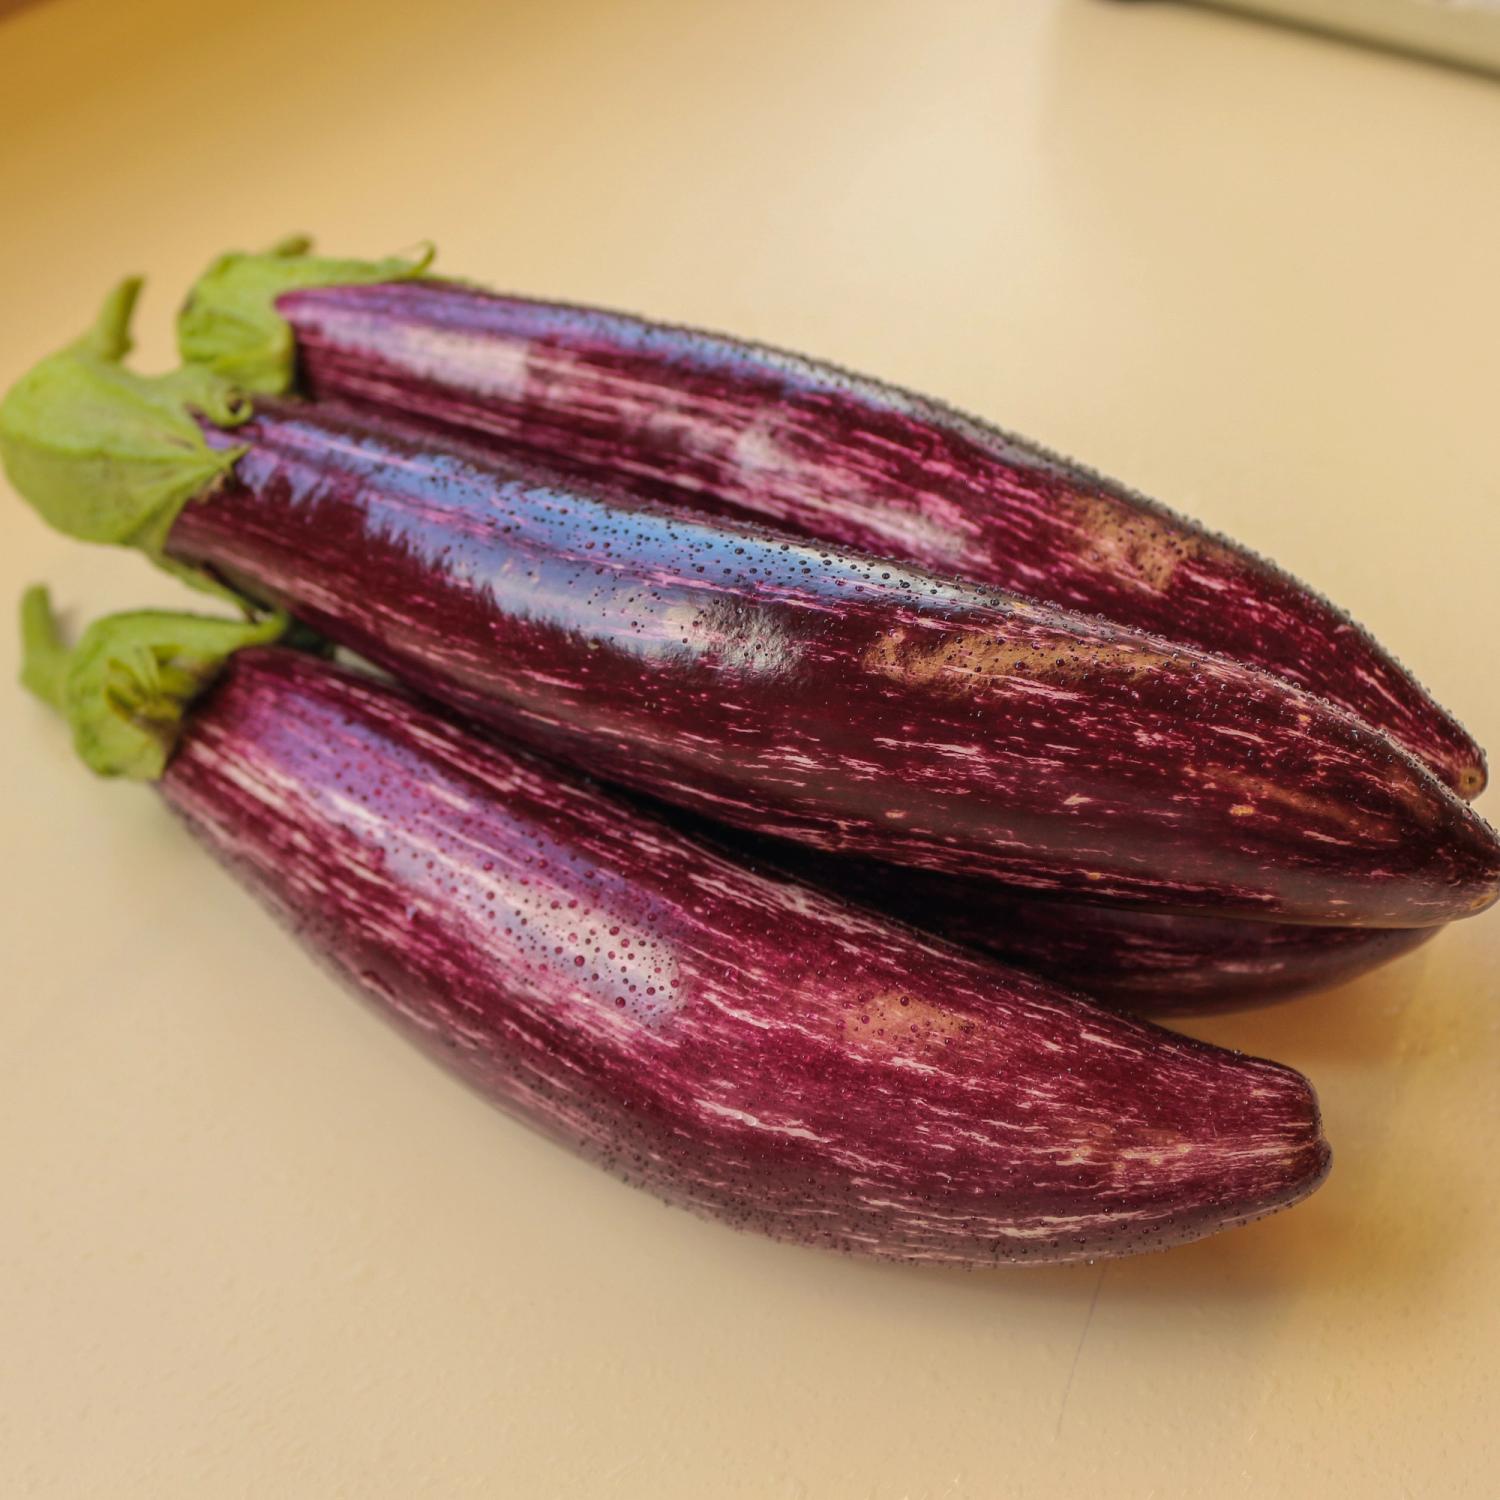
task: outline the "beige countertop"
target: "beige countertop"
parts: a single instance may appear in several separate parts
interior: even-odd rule
[[[148,791],[90,780],[40,708],[3,689],[0,944],[0,1496],[148,1500],[443,1496],[962,1500],[1007,1496],[1482,1496],[1494,1493],[1500,1326],[1500,916],[1476,919],[1378,975],[1316,998],[1191,1029],[1306,1069],[1320,1088],[1337,1161],[1327,1187],[1293,1213],[1167,1255],[1074,1269],[962,1276],[864,1265],[730,1234],[623,1189],[488,1110],[346,999],[170,821]],[[1480,79],[1181,7],[883,0],[314,6],[51,0],[0,19],[0,384],[84,324],[104,286],[127,269],[150,273],[142,348],[164,362],[172,301],[213,251],[307,227],[334,251],[377,253],[433,237],[447,269],[515,289],[615,305],[808,350],[945,397],[1112,471],[1265,551],[1346,603],[1490,745],[1500,744],[1500,420],[1500,87]],[[0,599],[37,577],[89,611],[174,596],[143,562],[57,540],[7,497],[0,499]],[[13,680],[15,640],[2,630],[0,679]]]

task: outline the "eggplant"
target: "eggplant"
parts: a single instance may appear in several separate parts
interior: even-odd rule
[[[915,394],[795,354],[603,310],[530,300],[415,276],[427,263],[332,261],[309,256],[298,240],[266,256],[223,256],[192,290],[179,324],[183,352],[273,393],[289,389],[293,353],[303,391],[491,441],[571,473],[658,500],[749,515],[803,536],[1047,601],[1266,669],[1340,705],[1387,733],[1467,799],[1486,785],[1485,756],[1473,740],[1372,637],[1320,595],[1269,562],[1133,491],[1021,438]]]
[[[478,450],[434,447],[428,433],[319,404],[258,400],[251,412],[201,368],[148,380],[121,366],[133,290],[114,298],[93,334],[25,376],[0,408],[0,448],[15,486],[51,521],[74,534],[126,541],[286,612],[456,710],[608,780],[748,830],[941,872],[1145,906],[1351,926],[1428,927],[1487,907],[1500,895],[1500,844],[1484,821],[1417,762],[1363,722],[1270,674],[1098,620],[903,565],[589,488]]]
[[[100,621],[69,656],[39,590],[25,602],[26,682],[69,716],[80,751],[95,770],[150,780],[185,826],[336,975],[439,1061],[509,1113],[620,1178],[701,1215],[793,1242],[893,1260],[970,1267],[1119,1255],[1188,1241],[1294,1203],[1319,1185],[1331,1161],[1312,1088],[1300,1074],[1099,1010],[1053,986],[924,937],[790,880],[756,874],[576,778],[467,732],[398,689],[264,640],[279,627],[150,612]]]
[[[952,877],[871,861],[828,856],[788,842],[756,838],[702,823],[697,834],[757,868],[775,868],[953,942],[979,950],[1111,1008],[1159,1016],[1238,1009],[1288,999],[1352,981],[1430,941],[1439,928],[1343,928],[1160,912],[1031,894],[990,881]]]
[[[1161,1016],[1238,1009],[1297,997],[1351,982],[1428,942],[1441,929],[1359,929],[1256,922],[1041,899],[970,881],[946,897],[932,889],[918,904],[899,894],[900,883],[883,878],[892,867],[883,867],[875,878],[850,883],[859,898],[956,942],[967,944],[1111,1007]]]

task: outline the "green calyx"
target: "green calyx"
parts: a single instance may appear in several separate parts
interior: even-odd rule
[[[292,329],[276,310],[276,299],[285,292],[312,287],[379,283],[421,277],[435,255],[430,245],[415,258],[392,257],[375,262],[310,255],[311,241],[304,237],[290,237],[263,254],[232,252],[219,257],[195,283],[178,318],[178,348],[185,362],[227,378],[246,391],[262,394],[283,394],[292,388],[295,372],[295,347]]]
[[[278,640],[288,629],[288,619],[279,613],[260,620],[232,620],[172,611],[137,611],[106,616],[89,626],[71,650],[61,637],[46,588],[29,588],[21,601],[22,685],[67,718],[78,755],[97,774],[155,781],[165,769],[189,704],[209,685],[235,650]]]
[[[194,412],[223,427],[246,420],[251,411],[230,383],[208,370],[190,367],[152,378],[126,370],[122,360],[131,347],[129,326],[142,283],[135,277],[120,284],[108,297],[92,328],[74,343],[42,361],[18,381],[0,403],[0,461],[16,490],[56,529],[85,540],[137,547],[160,562],[167,532],[183,505],[227,475],[244,449],[217,450],[208,445]]]

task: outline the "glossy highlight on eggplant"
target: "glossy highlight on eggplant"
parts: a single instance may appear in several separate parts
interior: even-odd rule
[[[757,875],[580,781],[462,731],[394,688],[283,649],[253,648],[231,658],[217,684],[190,710],[159,790],[187,826],[333,971],[425,1049],[495,1103],[618,1177],[705,1216],[782,1239],[885,1259],[964,1267],[1083,1259],[1165,1247],[1245,1221],[1302,1198],[1322,1180],[1330,1161],[1311,1087],[1299,1074],[1096,1010],[1039,981],[934,942],[786,879]]]
[[[749,515],[794,533],[1044,600],[1264,668],[1342,706],[1388,734],[1467,799],[1487,782],[1483,753],[1473,740],[1373,638],[1328,601],[1271,563],[1156,503],[1037,445],[915,394],[793,354],[608,311],[507,296],[434,279],[378,283],[313,287],[284,293],[274,304],[295,333],[300,383],[305,392],[494,442],[568,472],[662,501]]]
[[[1486,824],[1413,760],[1358,720],[1267,674],[1112,625],[912,568],[627,498],[455,445],[437,452],[426,434],[325,406],[269,401],[227,435],[205,423],[210,443],[241,452],[230,479],[182,508],[165,539],[168,556],[281,608],[453,708],[605,778],[731,824],[836,851],[1043,889],[1153,906],[1343,925],[1428,926],[1490,905],[1500,882],[1500,846]]]

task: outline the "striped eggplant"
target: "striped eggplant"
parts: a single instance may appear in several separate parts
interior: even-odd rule
[[[946,876],[870,861],[828,856],[795,844],[745,836],[704,823],[693,831],[755,867],[777,869],[942,937],[989,954],[1111,1008],[1156,1015],[1228,1010],[1286,999],[1349,982],[1429,941],[1439,929],[1340,928],[1151,911],[1029,894],[989,881]]]
[[[185,356],[229,369],[264,392],[288,389],[294,349],[304,390],[494,441],[576,474],[668,502],[721,506],[812,538],[1045,600],[1270,670],[1346,708],[1382,729],[1468,799],[1486,784],[1485,757],[1470,736],[1359,626],[1308,587],[1249,551],[1078,464],[923,397],[792,354],[614,313],[489,293],[469,286],[412,277],[426,263],[325,261],[305,254],[306,242],[291,242],[267,256],[223,256],[193,289],[179,324]]]
[[[919,904],[900,897],[886,878],[852,883],[858,898],[955,941],[969,945],[1112,1007],[1156,1015],[1236,1009],[1300,996],[1353,981],[1428,941],[1439,929],[1358,929],[1255,922],[1031,898],[989,883],[965,882],[968,906],[939,901],[935,889]]]
[[[290,614],[454,708],[595,774],[719,820],[838,852],[1141,905],[1354,926],[1428,926],[1487,907],[1500,891],[1500,844],[1484,822],[1414,760],[1356,718],[1269,674],[1087,617],[901,565],[591,489],[477,450],[434,447],[428,434],[316,404],[260,400],[249,413],[202,368],[148,381],[122,368],[130,291],[112,301],[94,335],[25,376],[0,409],[0,442],[14,484],[64,531],[134,542]]]
[[[154,779],[167,805],[321,960],[388,1019],[501,1107],[615,1175],[700,1214],[787,1240],[895,1260],[969,1267],[1118,1255],[1188,1241],[1290,1204],[1316,1188],[1330,1164],[1313,1089],[1299,1074],[1098,1010],[1049,985],[923,937],[788,880],[756,874],[582,782],[462,731],[401,691],[278,646],[252,645],[269,627],[162,614],[119,616],[95,626],[71,656],[62,648],[39,590],[27,600],[27,683],[69,715],[79,748],[95,769]]]

